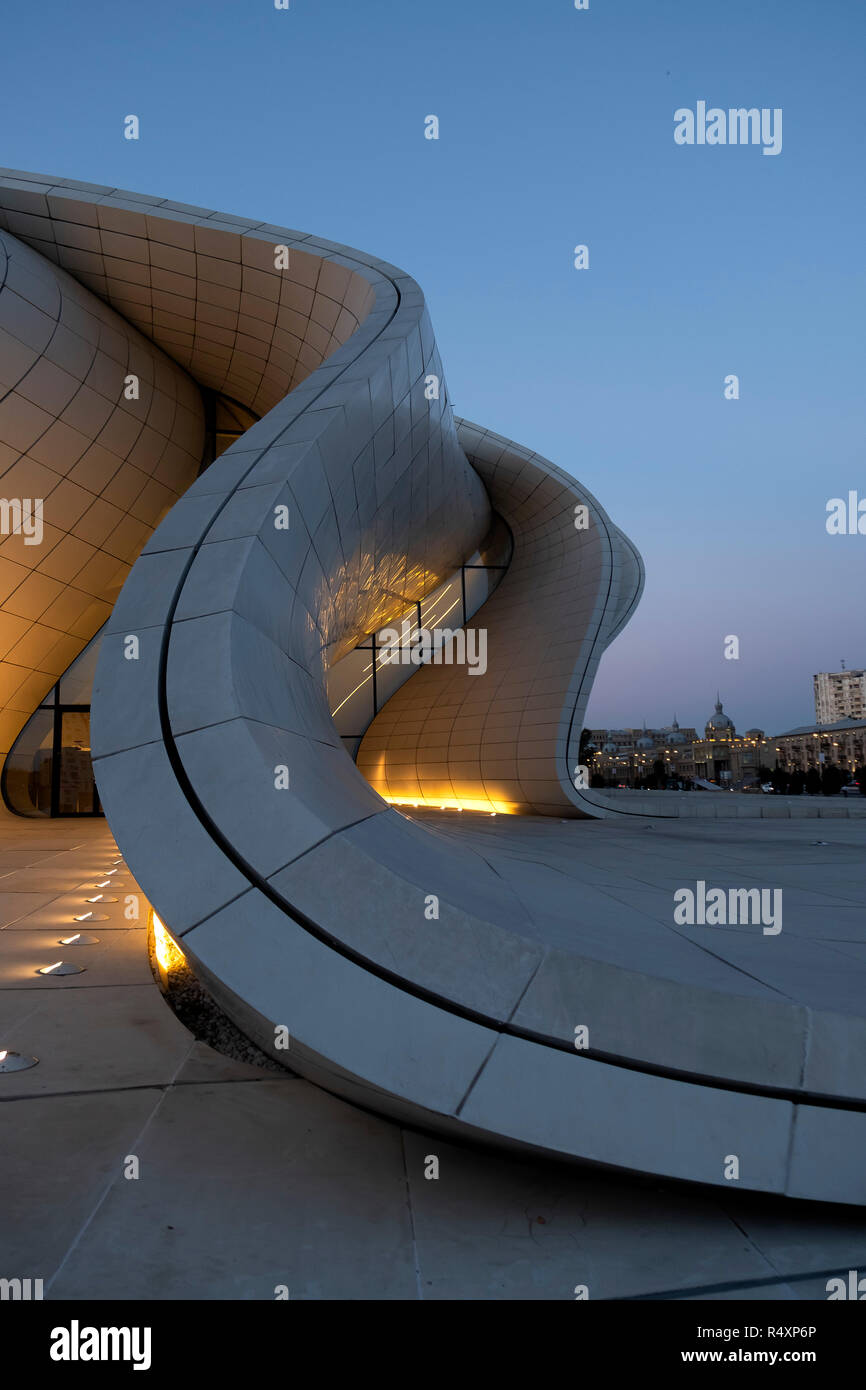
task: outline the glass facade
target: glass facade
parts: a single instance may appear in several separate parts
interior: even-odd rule
[[[493,527],[480,548],[459,570],[423,600],[409,604],[392,624],[367,638],[345,657],[331,667],[328,678],[328,692],[331,715],[345,747],[354,759],[364,734],[378,712],[396,691],[418,668],[414,663],[394,661],[394,649],[407,650],[416,640],[420,628],[433,634],[431,652],[443,645],[444,637],[435,635],[436,629],[453,631],[465,626],[490,595],[504,576],[510,560],[513,546],[510,532],[501,518],[496,518]],[[399,643],[394,645],[392,635],[395,629],[399,632]]]
[[[92,770],[90,751],[90,697],[102,633],[101,629],[48,694],[22,730],[6,760],[0,784],[5,805],[18,814],[31,817],[100,815],[101,809]]]
[[[4,764],[0,785],[5,805],[18,814],[31,817],[90,816],[102,814],[92,768],[90,749],[90,701],[102,633],[101,629],[51,690],[20,733]],[[231,399],[202,388],[206,422],[205,443],[200,473],[260,418]]]

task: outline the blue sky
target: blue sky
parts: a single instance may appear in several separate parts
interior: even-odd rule
[[[827,536],[826,500],[866,488],[864,457],[864,93],[866,70],[866,9],[847,0],[728,0],[592,0],[584,13],[569,0],[364,0],[292,0],[287,12],[267,0],[146,0],[135,6],[6,0],[0,61],[0,164],[152,193],[299,228],[382,255],[416,276],[426,292],[457,412],[540,451],[585,483],[644,554],[648,583],[636,616],[603,660],[588,712],[591,723],[704,723],[718,688],[736,724],[775,732],[812,719],[812,672],[866,665],[863,584],[866,536]],[[711,105],[783,108],[783,152],[768,158],[756,147],[680,147],[673,140],[674,110]],[[140,116],[141,141],[122,139],[123,116]],[[575,244],[590,246],[590,269],[573,269]],[[727,373],[740,376],[740,400],[722,396]],[[740,660],[722,658],[727,634],[740,637]],[[440,140],[422,136],[427,114],[440,117]]]

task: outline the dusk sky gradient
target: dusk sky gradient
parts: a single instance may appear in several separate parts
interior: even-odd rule
[[[588,724],[705,724],[718,689],[740,732],[754,725],[773,733],[813,720],[812,672],[866,665],[863,583],[866,535],[830,537],[825,528],[827,499],[865,490],[864,427],[866,9],[847,0],[730,0],[592,0],[584,13],[569,0],[367,0],[292,0],[289,11],[275,11],[272,0],[144,0],[141,5],[6,1],[0,62],[0,164],[124,188],[298,228],[387,258],[414,276],[426,293],[456,412],[536,450],[583,481],[642,552],[648,579],[637,613],[604,659],[591,697]],[[783,108],[783,152],[767,158],[758,147],[679,147],[673,142],[674,110],[708,106]],[[123,139],[123,117],[140,116],[140,141]],[[740,661],[722,658],[726,634],[740,637]],[[590,246],[590,269],[573,269],[575,244]],[[724,400],[726,374],[739,375],[741,400]],[[423,139],[426,115],[439,116],[441,139]]]

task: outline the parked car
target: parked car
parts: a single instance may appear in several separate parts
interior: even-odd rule
[[[775,793],[775,788],[772,783],[761,784],[761,792],[766,794]]]
[[[852,782],[840,788],[840,794],[845,795],[861,795],[860,785],[856,782]]]

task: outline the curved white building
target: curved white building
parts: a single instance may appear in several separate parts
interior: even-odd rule
[[[111,562],[53,576],[41,556],[2,607],[9,626],[6,747],[56,678],[104,621],[93,699],[93,754],[100,799],[129,865],[199,978],[246,1035],[272,1054],[278,1030],[289,1030],[291,1067],[351,1100],[433,1127],[596,1163],[722,1186],[727,1154],[739,1155],[744,1188],[855,1201],[866,1199],[863,1176],[830,1177],[820,1155],[829,1130],[841,1146],[863,1138],[866,1081],[854,1060],[865,1027],[857,1012],[778,988],[656,920],[643,932],[579,888],[572,872],[594,818],[613,818],[625,837],[645,827],[624,805],[585,790],[577,761],[584,710],[601,654],[634,612],[644,578],[639,553],[580,484],[535,453],[454,416],[421,289],[393,265],[293,231],[116,191],[10,174],[0,180],[7,276],[0,294],[0,324],[22,347],[21,368],[0,357],[0,434],[29,496],[40,488],[56,548],[81,540]],[[398,685],[382,631],[422,628],[484,632],[484,662],[429,661]],[[249,426],[194,481],[217,403]],[[348,666],[336,701],[334,671],[348,660],[373,699],[362,727],[338,731],[336,707],[355,697]],[[45,583],[42,575],[76,596],[66,618]],[[123,402],[130,371],[143,383],[134,411]],[[65,479],[94,498],[78,514]],[[43,627],[67,642],[43,654]],[[451,821],[425,819],[424,808],[443,808]]]

